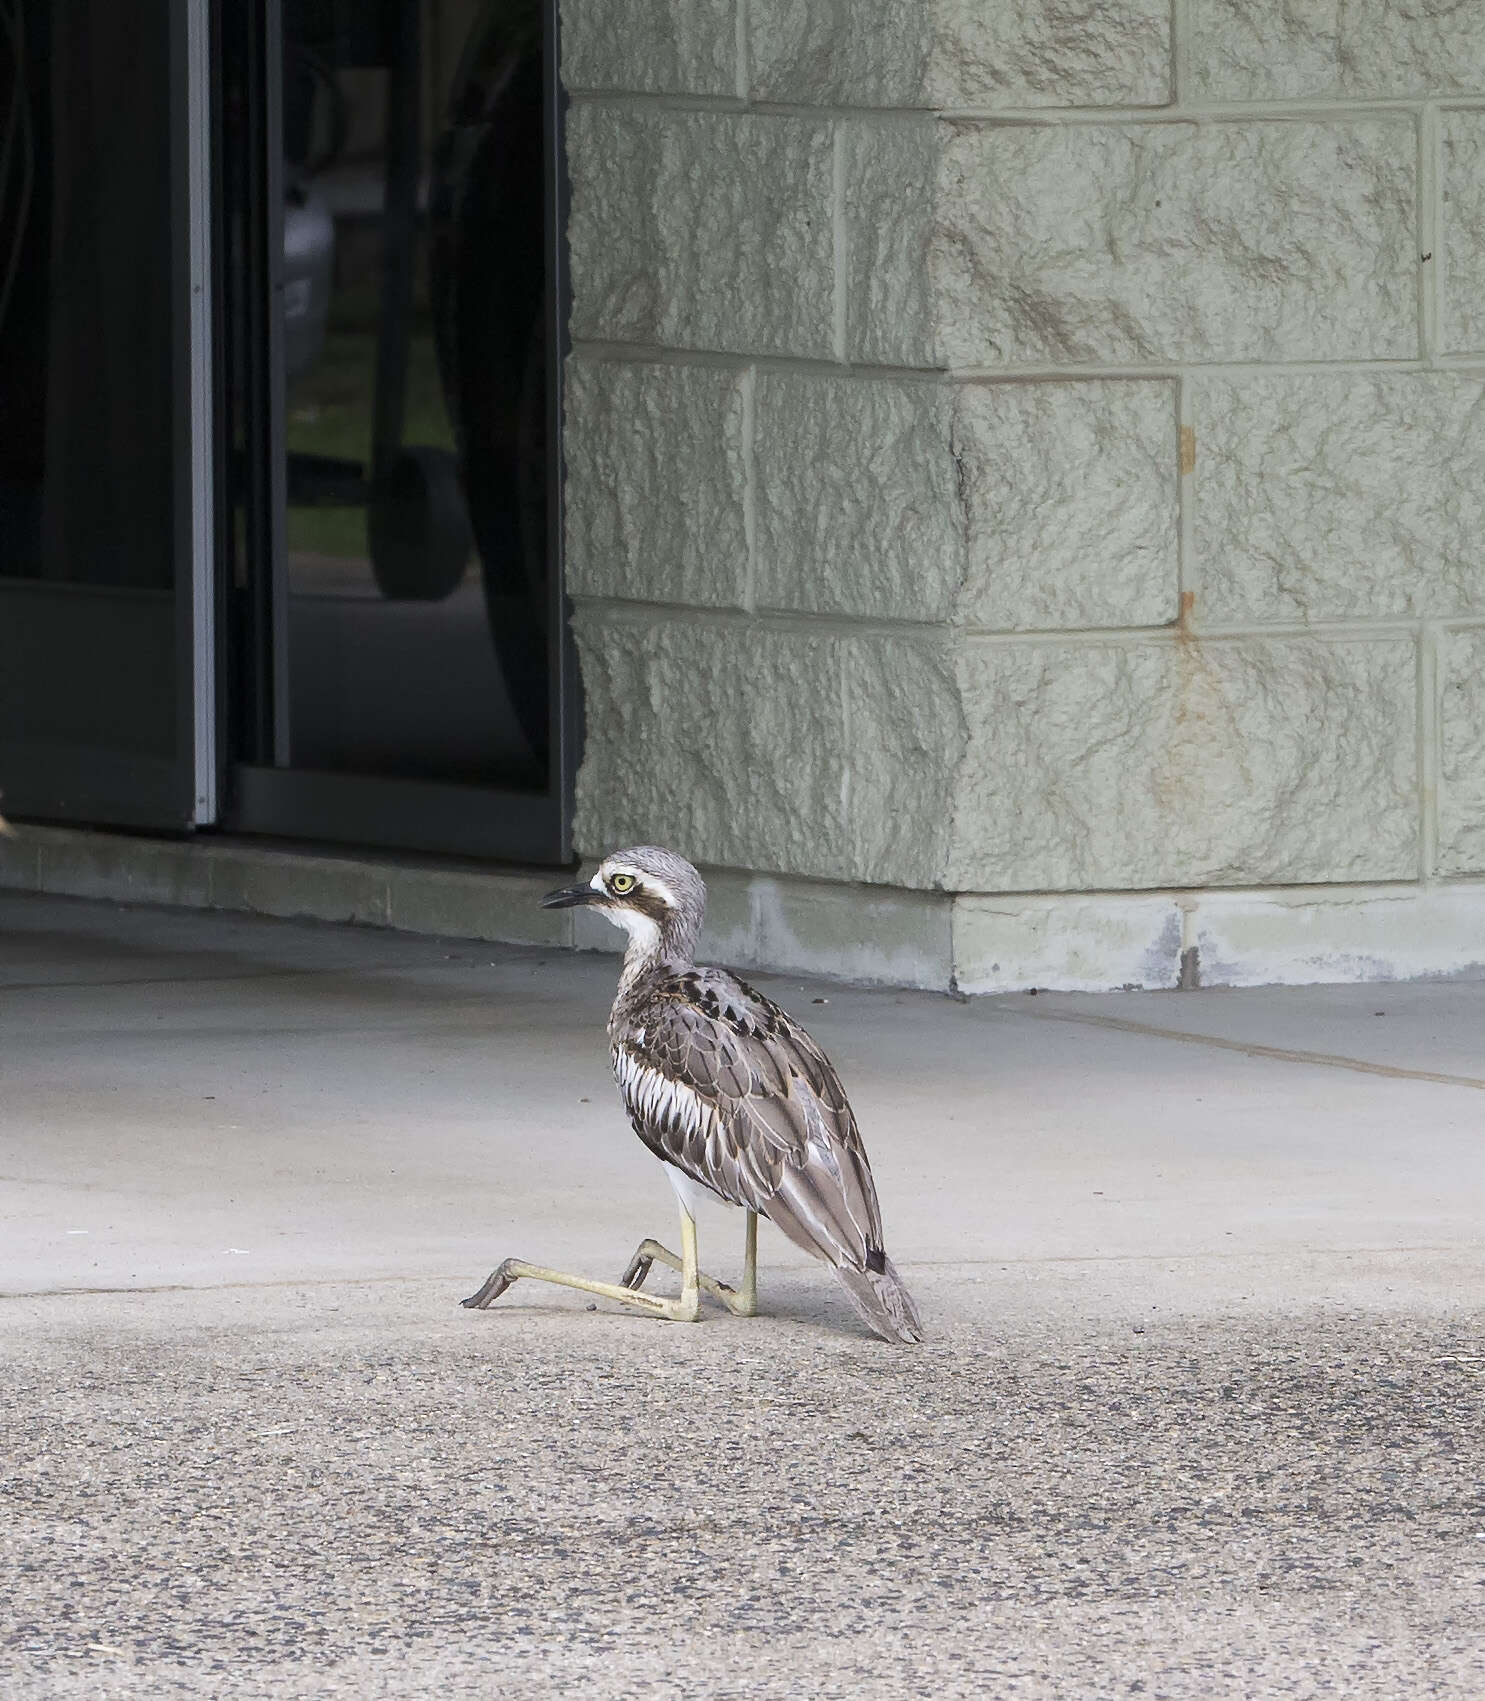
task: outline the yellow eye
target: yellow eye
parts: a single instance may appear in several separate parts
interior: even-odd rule
[[[626,873],[616,873],[609,877],[609,887],[611,892],[617,895],[624,895],[630,892],[637,883],[634,876]]]

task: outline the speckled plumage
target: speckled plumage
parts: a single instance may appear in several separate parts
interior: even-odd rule
[[[836,1071],[815,1041],[788,1013],[726,970],[695,966],[692,954],[705,909],[705,885],[690,863],[658,847],[635,847],[607,857],[592,883],[599,904],[632,935],[609,1025],[614,1070],[634,1131],[656,1156],[724,1201],[767,1217],[797,1246],[832,1265],[864,1321],[888,1340],[920,1340],[921,1325],[915,1305],[884,1250],[881,1215],[868,1159],[852,1109]],[[626,895],[612,892],[614,874],[636,882]]]

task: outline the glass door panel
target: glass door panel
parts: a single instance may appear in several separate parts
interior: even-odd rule
[[[209,629],[211,590],[205,114],[205,4],[120,7],[108,0],[0,0],[0,780],[9,813],[179,828],[209,818],[214,804],[209,642],[195,665],[198,625]],[[193,418],[207,441],[193,443]]]
[[[245,87],[239,111],[259,111],[263,162],[256,213],[266,225],[261,278],[242,271],[239,300],[272,302],[258,342],[239,334],[240,370],[230,387],[246,395],[255,360],[276,425],[260,448],[271,473],[240,478],[239,585],[247,654],[241,675],[257,706],[245,715],[233,821],[248,829],[542,860],[565,859],[572,709],[564,700],[571,669],[558,573],[553,375],[561,337],[554,23],[535,0],[285,0],[262,7],[261,87]],[[246,67],[252,51],[241,41],[228,63]],[[243,467],[255,439],[245,421]]]

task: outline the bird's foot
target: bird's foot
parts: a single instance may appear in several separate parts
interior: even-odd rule
[[[636,1249],[621,1279],[621,1287],[635,1291],[642,1288],[654,1264],[658,1262],[684,1274],[684,1265],[681,1257],[653,1239],[646,1239]],[[732,1285],[698,1271],[697,1282],[699,1290],[708,1293],[736,1316],[756,1316],[756,1296],[740,1293]]]
[[[507,1259],[492,1272],[477,1292],[461,1301],[462,1307],[482,1309],[486,1308],[512,1284],[516,1277],[511,1267],[515,1261]]]
[[[499,1265],[477,1292],[461,1302],[465,1308],[485,1309],[518,1279],[538,1280],[614,1300],[626,1306],[663,1320],[693,1322],[701,1319],[700,1295],[695,1287],[685,1288],[679,1298],[669,1299],[641,1292],[634,1286],[605,1283],[511,1258]]]
[[[642,1288],[652,1268],[657,1255],[674,1268],[680,1269],[679,1261],[661,1245],[653,1240],[647,1239],[637,1248],[620,1279],[620,1286],[635,1290]]]

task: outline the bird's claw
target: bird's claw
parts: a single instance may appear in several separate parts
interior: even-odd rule
[[[515,1279],[511,1266],[514,1260],[507,1259],[494,1270],[477,1292],[461,1301],[461,1305],[466,1308],[485,1309],[509,1287]]]
[[[642,1288],[653,1266],[654,1260],[652,1256],[636,1252],[620,1280],[620,1286],[635,1290]]]

